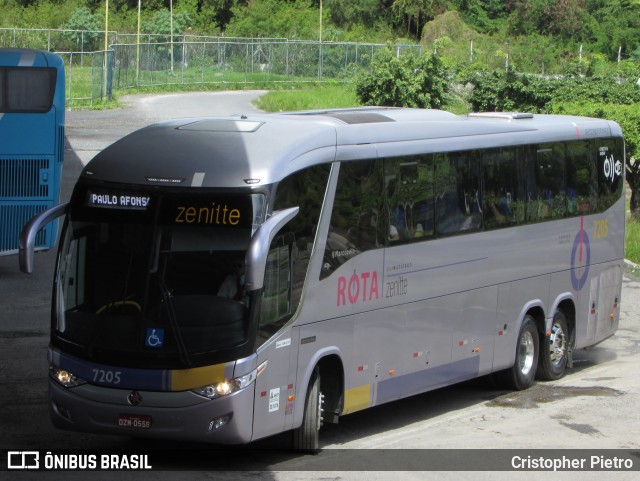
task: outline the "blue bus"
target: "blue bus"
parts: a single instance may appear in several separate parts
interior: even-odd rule
[[[32,217],[58,203],[64,151],[65,80],[63,59],[53,53],[28,49],[0,48],[0,256],[18,253],[18,241],[22,227]],[[35,249],[46,249],[55,246],[58,224],[53,221],[38,233],[35,240]]]

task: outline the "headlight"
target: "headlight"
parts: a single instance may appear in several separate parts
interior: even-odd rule
[[[86,383],[86,381],[78,377],[72,373],[63,369],[57,367],[53,365],[50,365],[49,372],[50,377],[56,381],[63,386],[67,388],[75,387]]]
[[[207,385],[193,390],[191,391],[197,394],[212,399],[231,394],[247,387],[256,380],[262,372],[266,369],[267,361],[266,361],[250,373],[233,379],[215,384]]]

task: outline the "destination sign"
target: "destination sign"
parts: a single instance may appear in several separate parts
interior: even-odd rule
[[[165,196],[161,207],[161,217],[163,223],[172,225],[233,228],[244,227],[250,227],[253,218],[252,211],[252,205],[250,196],[221,196],[193,196],[176,198]]]
[[[138,210],[145,210],[151,205],[151,198],[148,196],[137,194],[119,192],[115,193],[96,192],[88,191],[86,205],[90,207],[111,208],[115,209]]]

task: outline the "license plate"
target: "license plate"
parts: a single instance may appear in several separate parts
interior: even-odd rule
[[[132,415],[122,414],[117,416],[117,425],[120,427],[136,429],[150,429],[152,422],[152,417],[145,415]]]

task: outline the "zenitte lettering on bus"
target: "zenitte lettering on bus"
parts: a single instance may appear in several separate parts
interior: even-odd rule
[[[226,204],[222,205],[213,202],[211,206],[201,206],[197,207],[191,206],[177,206],[178,211],[175,219],[175,223],[199,224],[236,225],[239,223],[241,215],[239,209],[229,208]]]

